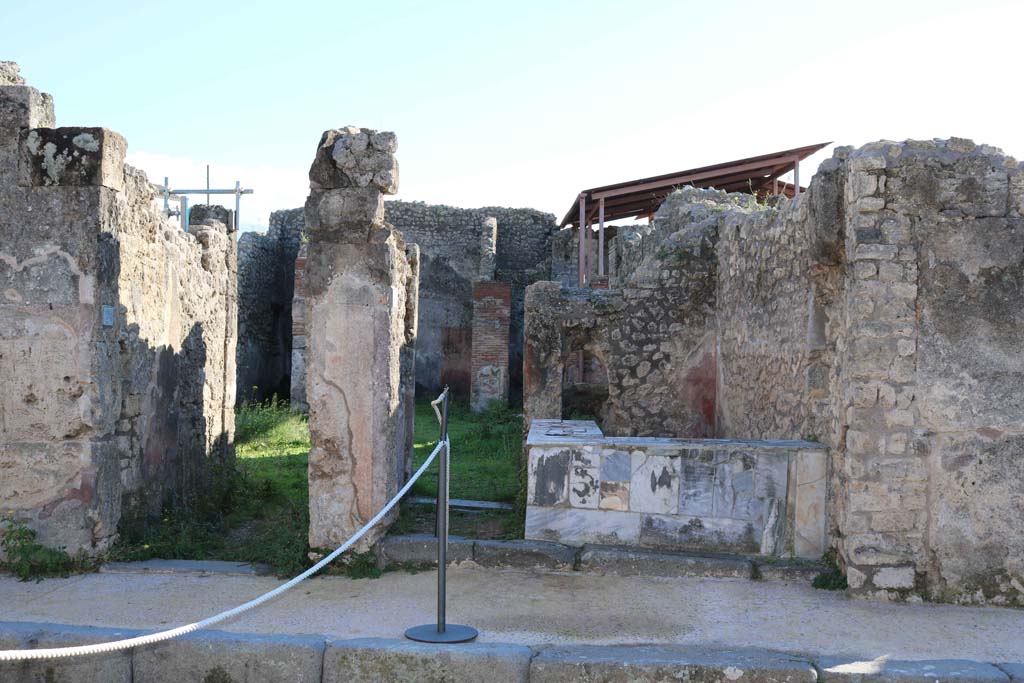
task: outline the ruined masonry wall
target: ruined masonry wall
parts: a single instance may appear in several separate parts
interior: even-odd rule
[[[6,388],[0,399],[0,508],[37,530],[42,544],[97,554],[112,542],[124,509],[158,513],[163,505],[193,501],[209,480],[212,465],[232,457],[235,335],[235,245],[228,215],[196,210],[194,230],[187,234],[165,219],[143,174],[123,164],[126,143],[118,134],[102,128],[55,128],[51,98],[10,80],[0,85],[0,371]]]
[[[291,390],[292,338],[292,304],[295,275],[295,261],[301,244],[304,221],[302,208],[272,212],[267,233],[242,232],[238,241],[239,342],[237,350],[237,382],[239,403],[248,400],[263,401],[275,395],[286,400]]]
[[[404,234],[405,241],[420,246],[421,269],[419,337],[417,341],[416,380],[418,392],[434,395],[446,383],[468,398],[470,389],[473,304],[473,283],[494,268],[492,279],[509,284],[511,291],[508,351],[509,392],[517,396],[522,382],[522,351],[523,301],[527,284],[550,277],[551,238],[556,231],[554,216],[533,210],[492,207],[465,209],[419,202],[385,201],[386,220]],[[292,401],[297,406],[304,406],[302,351],[296,346],[293,355]],[[486,231],[489,217],[497,220],[496,252],[493,262],[482,265],[482,235]]]
[[[549,277],[551,236],[555,230],[554,216],[533,210],[498,207],[467,209],[413,202],[390,201],[386,203],[386,219],[403,233],[407,242],[419,245],[421,250],[421,314],[420,338],[417,343],[417,384],[423,392],[434,393],[446,382],[469,394],[470,346],[473,309],[473,282],[480,277],[481,235],[486,218],[492,217],[497,220],[496,256],[493,279],[511,285],[511,303],[509,353],[510,383],[516,390],[521,384],[523,297],[527,284]],[[446,365],[452,365],[451,372],[446,372]],[[455,358],[462,359],[462,363],[451,362]]]
[[[812,436],[831,446],[830,524],[852,591],[900,597],[918,591],[935,600],[1024,605],[1024,536],[1019,523],[1024,496],[1024,368],[1019,339],[1024,327],[1024,172],[1021,165],[992,148],[953,138],[948,141],[878,142],[856,150],[841,148],[824,164],[805,195],[767,211],[721,216],[717,316],[719,357],[718,424],[720,435],[753,438]]]

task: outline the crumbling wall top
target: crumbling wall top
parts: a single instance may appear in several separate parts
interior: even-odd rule
[[[25,85],[24,78],[20,76],[20,67],[16,62],[10,61],[0,61],[0,85]]]
[[[394,154],[397,148],[397,140],[394,132],[380,132],[370,129],[350,126],[344,128],[324,131],[309,173],[311,189],[375,188],[386,194],[396,194],[398,187],[398,165]]]

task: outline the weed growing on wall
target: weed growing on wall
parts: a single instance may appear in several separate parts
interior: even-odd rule
[[[848,586],[847,579],[838,565],[836,553],[835,549],[830,549],[825,554],[822,559],[828,568],[817,575],[813,580],[812,584],[814,588],[825,590],[845,590]]]
[[[0,547],[6,559],[0,566],[16,575],[22,581],[34,580],[38,582],[47,577],[66,577],[73,573],[92,571],[95,564],[84,554],[72,557],[62,548],[54,549],[43,546],[36,539],[36,531],[9,517],[0,517],[0,529],[4,530],[0,542]]]

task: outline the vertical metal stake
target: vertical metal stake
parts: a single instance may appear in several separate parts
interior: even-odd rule
[[[449,388],[446,386],[442,394],[443,398],[441,416],[441,440],[443,446],[440,452],[437,499],[437,547],[438,569],[437,598],[437,617],[436,624],[426,624],[409,628],[405,633],[406,637],[413,640],[430,643],[458,643],[472,641],[479,635],[475,628],[464,625],[446,623],[446,575],[449,511],[449,481],[450,443],[448,435]]]
[[[236,181],[235,192],[236,200],[235,217],[234,222],[236,231],[240,229],[240,222],[239,218],[240,210],[240,206],[241,188],[240,181]]]

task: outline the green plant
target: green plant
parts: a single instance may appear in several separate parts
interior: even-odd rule
[[[84,553],[74,557],[70,556],[63,548],[54,549],[43,546],[36,539],[36,531],[22,523],[8,517],[0,517],[0,523],[6,528],[0,542],[0,546],[7,558],[4,566],[23,581],[34,580],[38,582],[44,578],[53,576],[66,577],[72,573],[92,570],[94,564]]]
[[[371,551],[360,553],[351,555],[344,564],[344,572],[350,579],[362,579],[366,578],[375,579],[380,578],[382,571],[377,562],[376,555]]]
[[[827,568],[816,576],[812,582],[812,586],[817,589],[828,590],[845,590],[848,586],[847,580],[839,566],[836,552],[834,548],[828,550],[824,555],[822,559]]]

